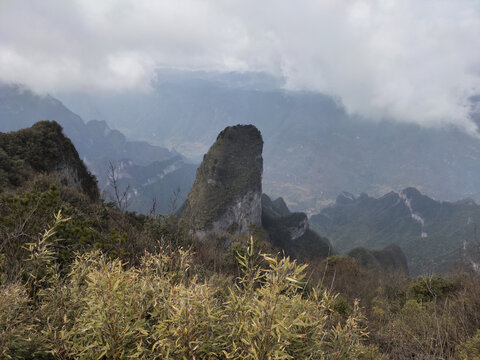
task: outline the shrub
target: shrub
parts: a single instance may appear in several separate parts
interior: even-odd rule
[[[456,359],[480,359],[480,330],[477,330],[476,334],[470,339],[464,342],[456,347]]]
[[[37,328],[32,320],[33,318],[33,310],[31,306],[28,302],[27,290],[23,285],[16,283],[12,283],[6,285],[0,286],[0,358],[5,359],[27,359],[35,352],[37,347],[41,342],[38,336]]]
[[[353,359],[378,357],[377,351],[362,344],[366,337],[364,320],[356,303],[345,322],[339,323],[334,309],[339,299],[327,291],[313,288],[307,292],[305,285],[305,266],[289,259],[255,254],[252,240],[245,253],[238,256],[242,274],[235,280],[215,276],[200,280],[192,270],[192,252],[181,250],[155,254],[146,253],[138,265],[131,266],[117,258],[113,259],[97,250],[78,255],[66,277],[62,278],[46,272],[39,276],[39,267],[51,268],[56,261],[50,250],[50,240],[55,228],[63,219],[58,215],[52,228],[45,233],[32,252],[36,255],[25,269],[29,269],[31,276],[26,278],[26,286],[15,283],[0,288],[0,349],[2,356],[18,359],[37,357],[61,359],[253,359]]]
[[[431,301],[438,298],[444,297],[450,294],[455,292],[462,284],[458,281],[452,281],[452,279],[441,277],[437,275],[431,276],[421,276],[416,279],[416,281],[411,284],[408,290],[408,296],[418,301],[424,302]]]

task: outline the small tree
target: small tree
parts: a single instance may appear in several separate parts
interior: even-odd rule
[[[109,162],[108,175],[108,180],[113,189],[113,195],[109,193],[111,200],[115,202],[120,211],[125,212],[128,207],[128,195],[130,188],[128,184],[124,190],[121,189],[118,180],[119,180],[119,176],[116,170],[116,166],[111,162]]]

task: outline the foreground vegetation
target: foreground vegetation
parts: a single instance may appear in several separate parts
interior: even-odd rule
[[[287,258],[267,254],[276,252],[257,235],[236,241],[227,251],[212,244],[195,243],[173,217],[157,216],[145,217],[116,210],[114,204],[92,201],[77,189],[65,186],[54,177],[41,175],[17,189],[0,194],[0,358],[11,359],[352,359],[410,358],[433,359],[472,359],[480,356],[480,277],[467,269],[454,275],[411,278],[396,272],[380,273],[362,268],[351,258],[336,256],[307,267]]]

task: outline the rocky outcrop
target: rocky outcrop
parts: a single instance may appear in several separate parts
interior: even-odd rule
[[[204,240],[215,234],[223,240],[223,245],[227,247],[236,235],[250,233],[255,229],[261,230],[273,246],[280,249],[290,256],[304,260],[323,258],[332,254],[330,243],[310,229],[307,216],[303,213],[291,213],[281,197],[273,201],[266,195],[262,193],[262,175],[263,165],[262,154],[263,142],[260,132],[252,125],[238,125],[232,127],[228,127],[220,133],[216,141],[209,150],[198,169],[193,187],[181,211],[181,216],[191,230],[199,239]]]
[[[291,238],[293,241],[298,239],[299,238],[304,235],[309,228],[308,218],[307,218],[306,214],[302,213],[297,213],[298,215],[296,220],[287,227],[288,230]],[[292,218],[290,217],[286,216],[288,217],[286,218]]]
[[[197,170],[195,182],[189,194],[181,215],[194,233],[201,237],[210,232],[227,232],[233,234],[246,233],[253,228],[261,227],[262,209],[261,201],[263,161],[262,157],[263,141],[260,131],[254,125],[239,125],[225,128],[218,136],[216,141],[205,155],[201,164]]]
[[[272,244],[284,250],[286,254],[303,260],[309,260],[313,259],[324,258],[334,253],[329,241],[310,229],[308,219],[305,213],[291,213],[286,205],[283,201],[277,201],[282,198],[273,201],[265,194],[262,197],[263,208],[262,217],[262,224],[267,233]]]
[[[290,212],[283,198],[281,197],[278,198],[272,201],[270,197],[265,194],[262,194],[262,206],[270,209],[280,215],[286,215],[290,214]]]
[[[62,128],[59,124],[53,121],[40,121],[30,128],[8,133],[0,133],[0,189],[18,186],[38,173],[56,173],[62,180],[69,185],[78,187],[93,200],[99,199],[99,194],[96,179],[87,169],[69,138],[64,135]]]

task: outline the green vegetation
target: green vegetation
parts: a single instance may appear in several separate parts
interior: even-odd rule
[[[54,237],[57,256],[61,264],[68,263],[74,258],[76,252],[94,248],[103,250],[113,255],[121,255],[127,259],[132,259],[139,246],[127,240],[139,231],[144,226],[145,218],[131,214],[122,214],[112,208],[111,204],[105,204],[98,202],[93,202],[82,192],[73,187],[66,186],[54,175],[39,175],[13,192],[0,193],[0,251],[5,257],[6,273],[10,276],[18,275],[27,255],[25,244],[36,242],[39,234],[51,222],[52,214],[60,211],[71,220],[58,225]],[[143,237],[138,239],[139,243],[146,241]]]
[[[263,234],[254,232],[249,238],[239,237],[225,250],[223,238],[200,242],[190,236],[187,225],[173,216],[142,216],[117,209],[114,204],[92,199],[90,189],[65,180],[54,165],[29,165],[32,153],[15,158],[18,167],[11,167],[22,180],[17,183],[9,181],[0,195],[0,359],[101,359],[356,359],[466,359],[478,357],[480,345],[480,276],[466,267],[464,272],[447,276],[425,276],[410,278],[404,272],[383,266],[367,268],[350,256],[334,256],[306,265],[284,256],[270,255],[278,252],[269,241],[261,241]],[[304,215],[296,213],[281,216],[271,209],[273,225],[284,232],[301,223]],[[298,237],[297,245],[305,248],[317,238]],[[9,152],[11,148],[11,139],[2,143]],[[76,156],[66,164],[81,161]],[[6,156],[6,164],[16,156]]]
[[[0,195],[0,358],[23,359],[184,359],[286,359],[290,358],[333,359],[381,358],[404,359],[414,355],[421,359],[468,358],[478,350],[478,330],[480,326],[480,278],[472,272],[459,275],[410,278],[400,272],[367,270],[350,257],[335,256],[307,267],[289,259],[265,254],[275,252],[267,243],[254,243],[239,239],[226,250],[190,239],[181,222],[172,217],[157,216],[153,218],[120,212],[107,203],[93,202],[77,188],[64,185],[54,176],[39,175],[15,190]]]
[[[185,251],[179,242],[164,243],[151,252],[140,246],[139,241],[154,234],[181,238],[181,234],[171,231],[176,227],[171,223],[156,227],[146,218],[133,239],[128,236],[119,241],[121,250],[129,241],[136,254],[127,254],[114,247],[96,251],[96,243],[81,247],[72,243],[77,231],[67,231],[66,225],[79,220],[75,214],[66,218],[68,210],[63,203],[64,211],[59,210],[47,220],[44,231],[38,235],[31,233],[27,242],[14,255],[2,246],[0,269],[0,357],[10,359],[212,359],[285,359],[289,358],[334,359],[379,358],[378,352],[366,343],[365,323],[357,304],[347,313],[332,293],[320,287],[307,287],[305,265],[297,265],[295,261],[256,253],[253,239],[248,246],[240,247],[237,253],[237,274],[213,272],[195,260],[195,248],[192,243]],[[53,207],[63,190],[51,187],[51,197],[39,194],[41,209]],[[12,235],[17,226],[10,221],[2,221],[3,234]],[[73,258],[65,259],[61,252],[68,246],[79,249]],[[16,202],[16,213],[30,208],[30,202]],[[105,208],[107,217],[122,216],[118,211]],[[17,275],[7,270],[17,257]],[[116,243],[118,236],[113,236],[109,240]],[[27,222],[37,217],[34,209],[33,214]]]
[[[380,352],[392,359],[408,359],[412,358],[427,359],[475,359],[479,346],[477,330],[480,326],[480,276],[473,272],[467,272],[442,276],[422,276],[415,278],[408,277],[400,271],[391,271],[383,270],[379,272],[361,267],[352,257],[334,256],[317,265],[314,273],[331,291],[341,294],[349,305],[353,304],[355,299],[359,299],[359,305],[368,320],[369,343],[377,346]],[[348,309],[342,302],[340,307]]]
[[[63,180],[79,186],[93,199],[97,199],[99,195],[95,177],[89,173],[70,140],[63,135],[62,128],[59,124],[53,121],[41,121],[29,128],[9,133],[0,133],[0,191],[8,187],[18,186],[37,173],[48,173],[56,171],[62,175]]]
[[[261,135],[258,129],[252,125],[238,126],[225,128],[218,136],[216,141],[211,147],[197,170],[195,181],[184,208],[182,216],[188,220],[192,229],[204,230],[208,228],[212,222],[224,214],[226,209],[231,206],[236,199],[245,195],[249,192],[255,192],[261,194],[261,182],[263,166],[262,152],[263,142]]]
[[[323,209],[320,214],[311,217],[310,222],[313,229],[330,239],[335,250],[344,253],[359,247],[370,249],[382,249],[393,244],[398,245],[407,256],[409,272],[416,275],[431,273],[452,271],[457,262],[470,258],[476,249],[479,238],[476,225],[480,223],[480,206],[469,200],[450,202],[433,200],[413,188],[408,188],[399,193],[391,192],[377,199],[363,194],[356,198],[350,194],[343,194],[339,196],[335,205]],[[403,259],[397,258],[395,263],[401,263]],[[390,251],[390,257],[396,255]]]

